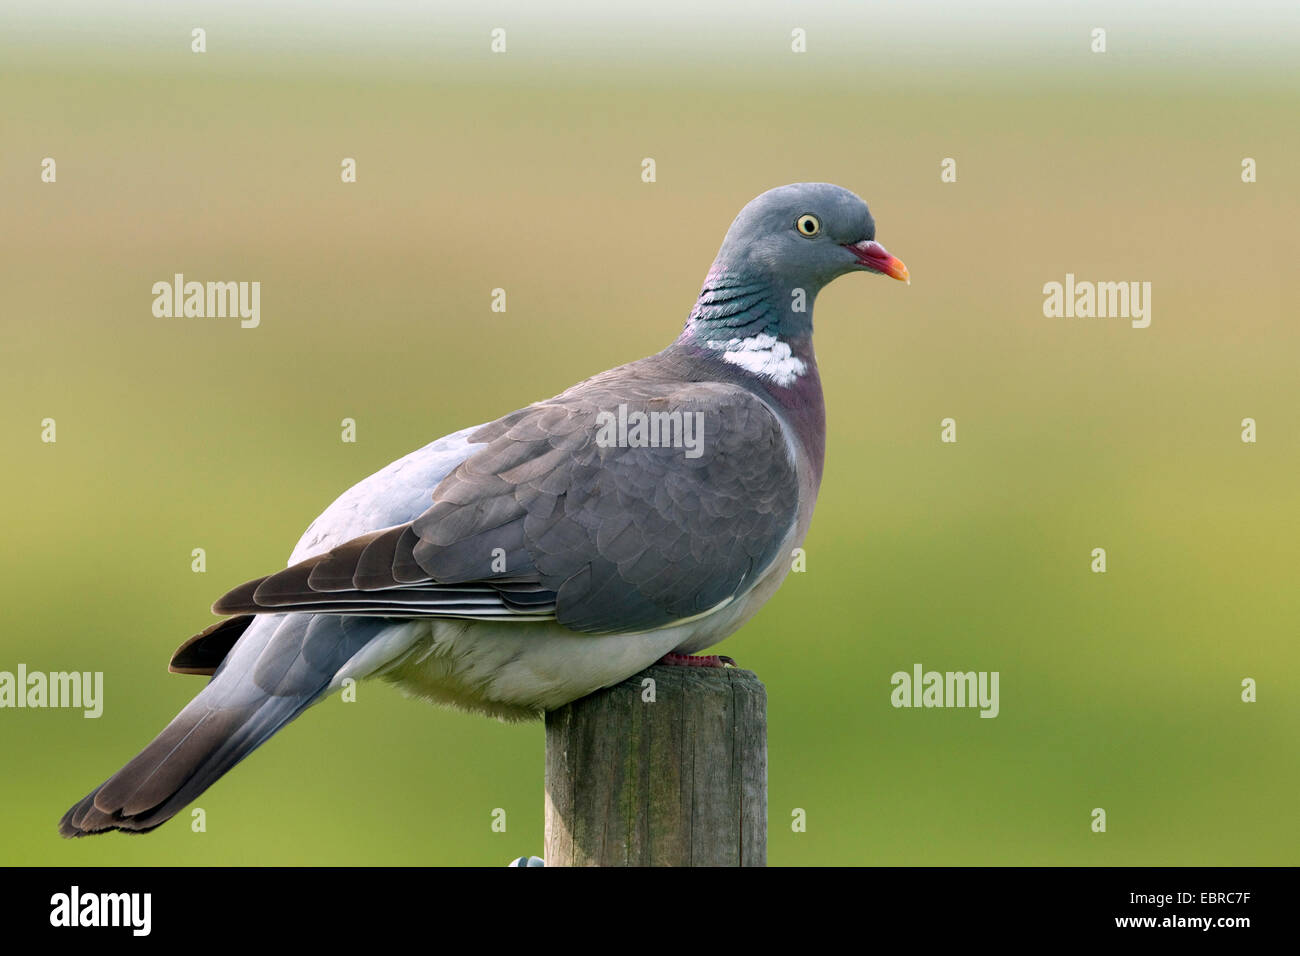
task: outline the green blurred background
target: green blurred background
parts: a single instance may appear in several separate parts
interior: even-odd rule
[[[730,219],[754,194],[789,181],[831,180],[871,203],[881,241],[912,269],[912,286],[857,275],[834,284],[817,302],[817,342],[829,413],[828,461],[806,566],[724,650],[764,678],[769,691],[771,864],[1297,864],[1299,396],[1296,315],[1300,145],[1296,15],[1279,3],[1221,29],[1210,8],[1072,8],[1051,14],[1007,3],[970,22],[882,8],[669,5],[635,17],[497,5],[479,13],[391,3],[371,8],[143,5],[108,14],[18,7],[0,19],[0,412],[4,549],[0,556],[0,670],[103,670],[106,708],[98,721],[69,710],[0,710],[0,864],[498,864],[542,849],[543,730],[433,709],[377,682],[313,708],[203,796],[208,832],[191,833],[186,813],[150,836],[61,841],[54,827],[63,810],[131,757],[202,685],[165,671],[173,647],[212,620],[207,605],[229,587],[282,565],[302,529],[344,488],[430,439],[550,395],[593,373],[659,349],[676,335]],[[192,279],[261,281],[262,326],[244,331],[235,319],[154,319],[150,286],[178,271]],[[999,670],[1002,714],[891,708],[889,676],[918,662],[931,670]],[[1153,321],[1044,319],[1042,285],[1069,272],[1083,279],[1152,282]],[[492,26],[508,28],[508,54],[487,52]],[[1108,28],[1108,53],[1089,52],[1091,27]],[[809,53],[790,53],[791,28],[807,28]],[[189,52],[191,27],[208,30],[208,53]],[[1109,573],[1089,572],[1092,548],[1107,548]],[[358,183],[340,183],[341,158],[357,158]],[[939,421],[957,420],[958,444],[940,444]],[[1107,809],[1108,833],[1090,832],[1091,808]],[[1259,681],[1258,703],[1240,702],[1242,678]],[[1258,444],[1239,441],[1245,416],[1258,420]],[[492,288],[507,289],[508,313],[489,311]],[[40,442],[42,418],[57,419],[58,443]],[[357,444],[338,440],[343,417],[357,420]],[[958,182],[940,183],[942,158],[957,159]],[[39,181],[44,156],[57,160],[57,184]],[[1245,156],[1258,160],[1259,182],[1240,182]],[[658,182],[640,181],[642,157],[657,160]],[[190,571],[194,547],[207,549],[207,573]],[[491,832],[493,808],[508,811],[507,833]],[[790,831],[794,807],[807,810],[807,833]]]

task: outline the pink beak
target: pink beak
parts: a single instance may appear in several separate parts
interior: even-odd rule
[[[859,263],[872,270],[899,280],[910,282],[908,269],[902,261],[888,252],[881,244],[873,240],[866,240],[861,242],[845,245],[856,257]]]

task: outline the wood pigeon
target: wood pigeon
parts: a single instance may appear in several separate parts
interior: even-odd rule
[[[227,617],[179,647],[169,669],[213,678],[142,752],[63,815],[59,832],[74,837],[109,830],[150,831],[169,819],[269,737],[346,680],[380,675],[410,694],[508,720],[531,719],[660,662],[718,665],[719,659],[689,656],[735,632],[772,596],[791,568],[791,552],[806,538],[822,474],[825,430],[823,395],[812,344],[814,298],[823,285],[849,272],[869,271],[907,280],[907,268],[875,241],[874,220],[862,199],[835,184],[803,183],[772,189],[747,204],[731,226],[679,337],[660,353],[597,375],[549,399],[436,440],[353,486],[311,523],[283,570],[243,584],[217,600],[212,610]]]

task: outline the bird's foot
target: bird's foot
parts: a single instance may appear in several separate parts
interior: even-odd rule
[[[728,666],[735,666],[735,661],[730,657],[718,655],[697,655],[669,653],[658,661],[659,665],[720,668]]]

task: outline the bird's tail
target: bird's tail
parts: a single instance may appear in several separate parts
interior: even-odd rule
[[[164,823],[214,783],[222,775],[310,705],[313,697],[268,697],[236,707],[211,706],[204,700],[207,689],[184,708],[151,743],[114,775],[67,811],[58,827],[65,838],[112,830],[147,832]]]
[[[65,838],[113,830],[147,832],[167,821],[235,765],[328,691],[333,678],[376,634],[384,622],[303,614],[263,616],[251,623],[204,689],[130,762],[66,812],[58,827]]]

